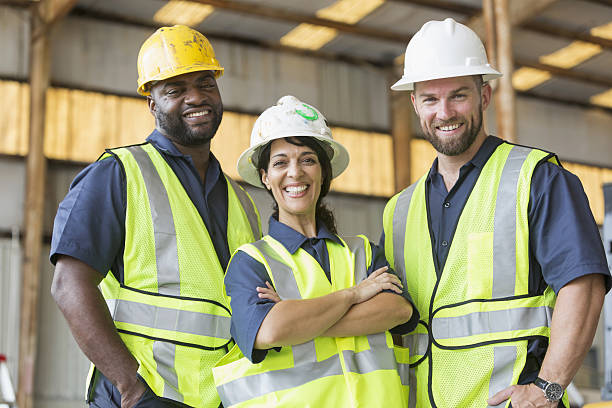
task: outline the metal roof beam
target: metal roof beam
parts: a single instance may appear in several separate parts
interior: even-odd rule
[[[410,4],[427,8],[440,10],[462,14],[470,16],[475,16],[483,10],[481,8],[472,6],[465,4],[461,4],[449,1],[439,0],[389,0],[392,2],[404,4]]]
[[[549,72],[553,75],[559,77],[570,79],[577,81],[600,85],[605,87],[612,88],[612,77],[608,77],[567,69],[531,61],[516,59],[515,60],[516,65],[521,66],[529,67]]]
[[[361,26],[343,23],[326,19],[319,18],[315,16],[306,14],[292,12],[281,9],[263,6],[251,3],[246,3],[233,0],[191,0],[191,1],[212,6],[219,9],[231,11],[248,15],[261,17],[299,24],[304,23],[332,28],[344,33],[362,36],[382,40],[402,43],[406,43],[409,37],[404,34]]]
[[[525,22],[558,0],[514,0],[509,3],[509,20],[512,26],[516,26]],[[486,38],[485,20],[482,14],[480,14],[471,18],[467,25],[471,28],[482,38]]]
[[[521,28],[527,29],[547,35],[566,38],[570,40],[578,40],[597,44],[608,49],[612,49],[612,40],[591,35],[587,33],[579,32],[571,30],[558,26],[548,24],[529,22],[521,24]]]

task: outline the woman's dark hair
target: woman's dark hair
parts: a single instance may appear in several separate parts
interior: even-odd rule
[[[322,178],[321,191],[317,200],[315,216],[317,222],[322,222],[329,231],[333,234],[337,234],[335,218],[332,211],[321,201],[329,193],[332,177],[332,172],[330,156],[322,144],[312,137],[300,136],[302,137],[292,137],[284,138],[287,142],[297,146],[306,146],[311,148],[316,154],[322,169]],[[267,173],[270,159],[271,146],[271,142],[261,148],[257,164],[257,169],[261,175],[261,170]],[[274,199],[273,210],[273,217],[278,220],[279,211],[277,202]],[[266,189],[270,195],[274,198],[271,191]]]

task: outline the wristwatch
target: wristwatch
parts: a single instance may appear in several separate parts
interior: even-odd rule
[[[550,402],[558,402],[563,396],[564,391],[563,387],[559,384],[554,382],[550,382],[540,378],[541,377],[537,377],[534,381],[534,385],[542,389],[546,398]]]

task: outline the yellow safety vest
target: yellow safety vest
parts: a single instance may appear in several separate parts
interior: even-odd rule
[[[262,362],[254,364],[244,357],[236,345],[213,369],[217,389],[225,407],[393,407],[406,407],[407,389],[402,384],[398,373],[391,334],[387,331],[367,336],[343,337],[318,337],[303,344],[282,347],[279,353],[270,351]],[[308,299],[322,296],[353,286],[366,277],[367,268],[371,263],[371,251],[369,241],[363,236],[342,239],[343,245],[329,240],[326,241],[330,262],[331,284],[316,260],[301,248],[291,255],[281,243],[266,235],[262,240],[239,248],[264,265],[281,299]]]
[[[157,395],[195,407],[218,407],[220,401],[215,389],[210,369],[218,359],[225,355],[231,345],[230,324],[230,306],[223,289],[224,273],[203,220],[176,175],[158,151],[150,144],[146,144],[114,149],[101,157],[103,159],[112,155],[119,159],[125,171],[127,200],[125,225],[124,282],[120,284],[112,273],[108,273],[100,287],[121,338],[140,364],[138,372]],[[227,237],[230,253],[245,243],[253,241],[261,236],[259,214],[247,193],[227,176],[228,214]]]
[[[426,176],[393,197],[384,210],[385,251],[387,258],[411,294],[422,320],[414,331],[402,337],[403,345],[410,349],[409,366],[401,364],[400,371],[410,386],[410,407],[487,407],[486,400],[504,388],[517,383],[526,361],[528,340],[538,337],[549,337],[551,319],[556,296],[549,286],[542,295],[529,294],[529,238],[528,209],[532,174],[537,164],[545,160],[559,164],[554,154],[503,142],[487,161],[461,213],[444,268],[438,279],[432,253],[432,236],[429,229]]]

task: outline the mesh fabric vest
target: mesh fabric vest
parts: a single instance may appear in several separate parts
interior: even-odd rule
[[[403,344],[410,349],[410,358],[399,368],[410,384],[410,406],[465,407],[487,407],[486,399],[516,382],[525,365],[528,340],[538,336],[549,337],[551,318],[556,296],[549,286],[542,295],[529,294],[529,239],[528,210],[532,173],[539,162],[549,160],[558,164],[555,156],[544,151],[502,143],[487,161],[461,213],[445,265],[438,278],[432,253],[433,236],[429,229],[427,205],[426,176],[391,199],[384,211],[385,249],[387,258],[410,292],[422,319],[415,330],[402,338]]]
[[[160,153],[150,143],[111,150],[100,159],[113,155],[120,161],[126,176],[126,205],[124,265],[124,281],[121,285],[110,272],[101,283],[100,287],[121,338],[140,365],[138,372],[157,395],[184,403],[194,407],[217,407],[220,401],[215,389],[210,369],[218,359],[225,355],[231,345],[229,303],[223,292],[224,274],[208,232],[200,215],[177,177]],[[228,189],[228,214],[227,239],[230,253],[246,242],[252,242],[260,236],[259,216],[250,198],[234,181],[226,177]]]
[[[254,364],[244,357],[236,345],[213,369],[217,387],[225,407],[368,407],[406,407],[407,389],[401,385],[394,353],[392,339],[388,331],[366,336],[344,337],[318,337],[303,344],[282,347],[280,352],[270,350],[262,362]],[[331,284],[318,263],[310,254],[300,248],[292,256],[282,244],[269,236],[265,236],[262,240],[239,248],[265,266],[277,292],[282,299],[307,299],[323,296],[352,286],[366,277],[366,271],[371,262],[371,251],[369,241],[363,236],[343,239],[344,246],[326,239],[330,262]]]

